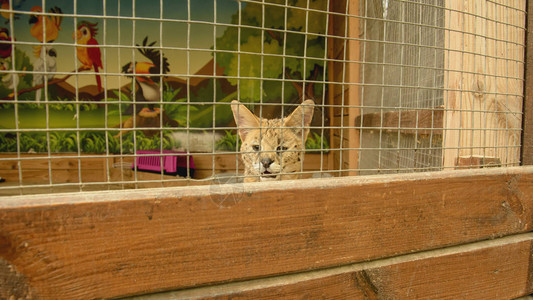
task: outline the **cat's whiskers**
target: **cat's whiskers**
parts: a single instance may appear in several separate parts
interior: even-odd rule
[[[282,180],[299,178],[302,171],[303,152],[305,152],[305,141],[307,137],[314,110],[314,101],[306,100],[288,116],[280,119],[267,119],[259,118],[243,105],[234,99],[231,107],[242,143],[240,148],[245,174],[244,182]]]

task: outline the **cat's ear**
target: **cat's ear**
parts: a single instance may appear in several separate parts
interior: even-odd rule
[[[231,107],[235,121],[237,125],[239,134],[241,138],[241,140],[245,140],[248,133],[253,130],[258,128],[260,124],[259,119],[247,108],[237,100],[233,100],[231,103]]]
[[[297,135],[303,135],[303,139],[305,140],[309,132],[309,127],[311,123],[313,117],[314,109],[314,101],[310,100],[305,100],[302,104],[295,109],[289,116],[284,119],[283,126],[288,127],[295,128]]]

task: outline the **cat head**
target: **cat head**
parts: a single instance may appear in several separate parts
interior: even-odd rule
[[[245,167],[246,182],[299,178],[297,173],[302,171],[303,154],[314,110],[314,103],[311,99],[305,101],[288,116],[282,119],[260,119],[238,101],[234,100],[231,107],[242,143],[240,150]]]

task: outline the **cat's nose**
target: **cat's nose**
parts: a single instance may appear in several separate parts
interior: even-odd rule
[[[265,169],[268,169],[272,163],[273,162],[272,159],[268,158],[263,158],[262,160],[261,158],[261,163]]]

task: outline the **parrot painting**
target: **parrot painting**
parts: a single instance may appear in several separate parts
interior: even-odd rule
[[[62,16],[45,16],[38,14],[40,15],[31,15],[29,22],[32,26],[30,30],[30,34],[34,37],[41,42],[52,42],[56,40],[61,29]],[[54,7],[49,10],[49,13],[59,14],[63,13],[59,7]],[[31,8],[31,12],[42,13],[43,11],[41,7],[37,6]],[[44,39],[46,34],[46,40]]]
[[[9,36],[9,32],[7,28],[1,27],[0,28],[0,41],[4,42],[5,43],[0,43],[0,58],[4,59],[10,57],[12,52],[12,44],[6,42],[11,42],[11,37]]]
[[[11,8],[10,0],[0,0],[0,8],[4,10],[5,11],[0,12],[0,15],[6,19],[5,24],[9,24],[9,20],[13,18],[14,15],[14,20],[15,19],[18,19],[18,16],[15,15],[11,12],[8,12],[12,9]],[[13,1],[14,3],[16,2],[14,1]]]
[[[9,73],[4,75],[3,75],[1,79],[2,85],[8,89],[13,90],[17,87],[20,81],[19,75],[16,73]],[[8,60],[4,60],[0,65],[0,70],[4,71],[5,70],[11,70],[11,66]],[[8,95],[12,97],[12,94]]]
[[[63,18],[62,16],[46,16],[40,14],[36,15],[31,15],[30,17],[29,24],[32,25],[30,29],[30,34],[38,40],[39,42],[44,43],[52,42],[56,40],[61,29],[60,25],[61,25]],[[58,14],[62,14],[62,10],[58,7],[54,7],[49,10],[49,13]],[[39,13],[43,12],[42,7],[36,6],[31,8],[31,12]],[[40,58],[41,52],[41,47],[36,47],[35,56]]]
[[[152,102],[156,102],[160,101],[161,97],[159,82],[160,75],[169,72],[169,64],[166,57],[161,58],[161,54],[158,50],[151,48],[155,43],[155,41],[147,45],[147,36],[143,41],[143,47],[138,49],[140,53],[151,62],[141,62],[129,63],[123,66],[122,71],[127,74],[132,74],[134,82],[140,87],[140,96],[138,100]],[[130,114],[134,111],[132,106],[124,113]],[[153,111],[153,105],[149,103],[149,108]],[[143,107],[140,107],[135,111],[137,112]]]
[[[57,69],[56,64],[56,59],[57,55],[55,49],[50,47],[41,47],[41,54],[39,58],[34,61],[33,66],[33,71],[35,72],[33,76],[32,86],[42,85],[46,83],[45,77],[49,80],[53,79],[54,73]],[[37,103],[40,103],[42,88],[36,90],[35,98]]]
[[[98,68],[103,68],[101,58],[101,52],[98,46],[99,45],[95,37],[98,30],[97,23],[92,23],[85,21],[83,21],[78,23],[77,29],[73,36],[73,37],[79,45],[87,45],[92,47],[81,46],[77,46],[77,55],[78,59],[82,64],[82,69],[89,70],[93,69],[97,73],[99,72]],[[98,92],[101,92],[102,86],[100,75],[96,73],[96,80],[98,88]]]
[[[10,37],[8,29],[0,26],[0,41],[3,41],[0,44],[0,71],[7,71],[12,70],[12,60],[11,53],[12,55],[13,46],[11,42],[12,38]],[[8,89],[13,90],[17,87],[20,81],[20,75],[17,73],[8,73],[3,75],[1,79],[2,85]],[[11,97],[13,94],[12,92],[9,96]]]

